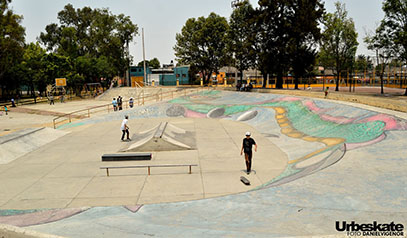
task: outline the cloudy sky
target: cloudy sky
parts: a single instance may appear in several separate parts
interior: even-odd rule
[[[26,29],[26,42],[35,42],[40,33],[45,31],[45,26],[51,23],[57,23],[57,13],[62,10],[65,5],[70,3],[76,8],[81,8],[85,6],[89,6],[93,8],[108,8],[114,14],[118,14],[122,13],[131,17],[132,21],[139,26],[141,34],[141,28],[145,29],[146,59],[157,57],[163,65],[175,59],[174,53],[172,48],[175,44],[175,36],[181,29],[187,19],[192,17],[207,16],[210,12],[214,12],[222,16],[229,17],[232,11],[231,6],[231,0],[171,0],[72,0],[12,0],[11,7],[18,14],[24,16],[23,25]],[[342,0],[345,4],[350,16],[355,22],[359,37],[358,36],[359,43],[358,54],[374,55],[368,51],[363,43],[363,39],[367,32],[374,30],[384,15],[381,9],[382,0]],[[130,53],[133,55],[135,64],[142,60],[142,51],[141,36],[137,36],[130,47]],[[334,0],[325,0],[325,6],[328,12],[334,12]],[[255,7],[258,1],[250,0]]]

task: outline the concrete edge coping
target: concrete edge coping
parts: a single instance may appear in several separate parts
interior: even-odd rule
[[[42,233],[24,228],[13,226],[12,225],[0,224],[0,234],[5,238],[63,238],[65,237],[54,235],[53,235]]]
[[[29,132],[27,132],[22,134],[17,135],[9,134],[11,135],[6,135],[4,136],[5,140],[3,141],[0,140],[0,144],[4,144],[6,143],[23,137],[37,132],[44,129],[46,127],[40,127],[42,128],[25,129],[21,130],[21,131],[25,130]],[[7,138],[8,137],[10,138]]]

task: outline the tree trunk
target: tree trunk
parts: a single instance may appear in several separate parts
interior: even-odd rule
[[[207,74],[206,77],[206,81],[208,85],[209,85],[212,74],[212,72],[211,72]]]
[[[381,94],[384,94],[384,90],[383,79],[383,72],[380,76],[381,86]]]
[[[278,89],[282,89],[283,87],[283,76],[282,72],[278,72],[277,75],[276,88]]]
[[[339,77],[340,79],[339,75],[340,77],[339,73],[337,73],[336,82],[336,87],[335,91],[339,91]]]
[[[299,78],[296,74],[295,76],[295,80],[294,78],[295,84],[295,89],[298,90],[299,89],[298,86],[299,82]]]
[[[262,87],[265,88],[266,88],[267,84],[267,73],[264,73],[263,75],[262,73],[263,81]]]

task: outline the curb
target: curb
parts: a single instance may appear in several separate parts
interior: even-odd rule
[[[35,231],[30,230],[23,228],[18,227],[4,224],[0,224],[0,237],[3,238],[65,238],[61,236],[59,236],[46,234]]]

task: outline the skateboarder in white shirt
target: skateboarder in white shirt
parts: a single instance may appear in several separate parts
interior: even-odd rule
[[[121,140],[124,141],[124,137],[127,132],[127,140],[130,140],[129,135],[128,119],[128,116],[126,115],[124,120],[123,120],[121,125],[122,135]]]

